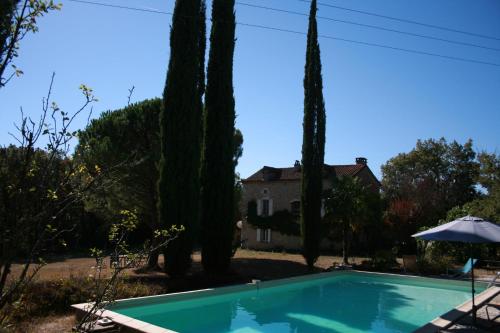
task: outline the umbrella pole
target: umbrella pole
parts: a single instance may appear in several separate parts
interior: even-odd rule
[[[472,265],[471,273],[471,277],[472,277],[471,281],[472,287],[472,308],[473,324],[476,325],[476,312],[475,299],[474,294],[475,296],[474,279],[474,268]]]
[[[475,297],[474,298],[475,293],[474,276],[474,264],[473,251],[473,247],[472,243],[470,247],[471,249],[471,265],[471,281],[472,301],[472,310],[473,324],[475,327],[477,318],[476,314]]]

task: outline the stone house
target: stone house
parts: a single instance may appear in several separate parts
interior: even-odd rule
[[[301,237],[294,235],[284,234],[261,225],[256,227],[248,221],[253,212],[249,212],[252,203],[255,207],[256,215],[260,217],[271,217],[276,212],[282,212],[286,210],[294,218],[292,222],[299,224],[301,187],[301,167],[300,162],[296,161],[294,167],[280,168],[265,166],[247,178],[242,180],[243,193],[241,203],[241,212],[244,217],[241,227],[241,240],[243,246],[252,249],[301,249]],[[380,191],[380,183],[368,166],[366,158],[360,157],[355,160],[356,164],[344,165],[324,165],[323,176],[323,189],[331,188],[331,181],[332,177],[350,176],[359,178],[365,186],[374,191]],[[321,246],[328,246],[325,239]]]

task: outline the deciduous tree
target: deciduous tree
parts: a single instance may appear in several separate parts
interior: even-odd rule
[[[341,231],[343,260],[343,264],[349,264],[348,259],[351,235],[355,231],[361,230],[366,226],[372,224],[376,225],[380,217],[376,215],[377,207],[372,202],[377,200],[378,193],[375,193],[364,186],[359,179],[348,176],[332,179],[332,188],[326,191],[325,200],[325,221],[332,227],[338,226]]]
[[[102,113],[100,117],[92,120],[90,124],[83,130],[79,132],[79,144],[75,151],[75,159],[90,169],[97,165],[100,169],[113,170],[114,182],[109,186],[87,194],[86,209],[100,213],[107,220],[114,220],[122,210],[132,210],[137,212],[138,221],[149,229],[153,240],[153,232],[159,228],[158,215],[156,211],[157,201],[158,164],[160,155],[159,124],[158,120],[161,106],[161,99],[152,99],[129,105],[122,109]],[[157,267],[159,249],[154,248],[149,258],[148,265],[151,269]]]
[[[388,202],[389,207],[396,207],[398,203],[405,203],[411,222],[405,229],[407,234],[399,240],[407,245],[411,245],[408,251],[414,251],[414,242],[410,235],[422,227],[435,225],[440,219],[444,219],[451,208],[462,205],[476,198],[478,194],[475,186],[479,168],[471,139],[463,145],[455,141],[449,143],[443,138],[438,140],[431,139],[423,141],[417,141],[416,147],[408,153],[402,153],[391,159],[382,167],[382,186],[385,198]],[[386,215],[390,223],[394,223],[400,219],[406,220],[405,216],[397,217],[397,210],[392,209]]]
[[[70,143],[75,133],[69,130],[75,118],[96,101],[91,89],[83,85],[80,87],[85,99],[83,105],[72,114],[59,108],[56,103],[50,100],[54,75],[47,96],[43,101],[41,117],[34,120],[22,114],[20,123],[16,125],[18,131],[13,134],[18,146],[0,148],[0,329],[9,319],[9,306],[19,299],[24,289],[28,286],[44,263],[41,258],[54,243],[59,240],[61,235],[72,228],[66,229],[64,223],[75,204],[81,202],[84,193],[99,183],[99,178],[86,177],[86,172],[72,163],[69,157]],[[21,272],[12,277],[11,271],[12,265],[19,255],[22,255],[23,261]],[[42,141],[47,141],[45,149],[38,148]]]

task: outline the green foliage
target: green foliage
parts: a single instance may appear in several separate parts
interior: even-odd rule
[[[238,129],[235,129],[233,143],[233,148],[234,152],[233,157],[234,167],[238,166],[238,162],[239,158],[243,155],[243,144],[244,140],[242,132]]]
[[[476,181],[488,191],[475,199],[462,205],[451,208],[447,213],[445,218],[439,220],[437,225],[441,225],[467,215],[480,217],[489,221],[498,223],[500,220],[500,158],[495,154],[488,154],[483,152],[478,155],[479,169],[479,173]],[[428,261],[439,263],[444,258],[449,258],[458,263],[464,263],[471,255],[471,248],[460,243],[448,242],[429,242],[418,240],[422,252]],[[475,257],[479,258],[497,260],[497,255],[495,245],[477,244],[472,248]],[[421,227],[421,231],[428,229],[435,226]]]
[[[257,228],[266,229],[270,229],[278,232],[285,235],[294,236],[300,236],[300,225],[297,220],[297,217],[295,216],[287,210],[276,211],[272,216],[263,217],[257,215],[257,205],[255,201],[248,202],[247,218],[247,222],[253,226]]]
[[[454,267],[450,257],[444,256],[418,256],[417,264],[418,274],[431,275],[449,274],[452,267]]]
[[[391,271],[395,269],[399,269],[399,264],[397,263],[396,256],[392,251],[388,250],[380,250],[375,252],[371,259],[366,261],[362,262],[361,268],[372,271]]]
[[[68,130],[73,120],[91,104],[96,100],[90,89],[84,89],[84,104],[72,115],[60,109],[50,98],[54,76],[53,74],[47,97],[42,104],[42,114],[37,122],[21,114],[21,122],[16,125],[17,132],[13,136],[20,146],[0,147],[0,303],[0,326],[4,325],[9,318],[7,308],[14,305],[27,286],[32,282],[40,268],[45,264],[42,256],[58,247],[65,247],[67,242],[62,238],[64,234],[76,230],[73,224],[81,213],[81,199],[84,192],[98,183],[97,179],[77,178],[82,173],[67,156],[74,133]],[[23,259],[20,272],[15,275],[11,274],[12,265],[21,254]],[[34,148],[39,146],[42,138],[47,142],[46,149]]]
[[[7,45],[8,38],[12,35],[13,21],[15,17],[15,11],[17,7],[20,0],[5,0],[0,3],[0,60],[3,60]]]
[[[75,151],[75,160],[93,175],[99,174],[108,184],[98,190],[89,192],[86,197],[85,205],[87,210],[97,214],[110,224],[124,210],[135,211],[140,224],[149,230],[149,238],[152,239],[152,232],[159,227],[158,218],[156,210],[157,202],[157,184],[159,176],[158,167],[160,153],[159,126],[158,122],[161,106],[161,99],[152,99],[129,105],[122,109],[104,112],[98,119],[94,119],[85,129],[79,132],[79,143]],[[144,238],[138,240],[143,242]]]
[[[162,103],[161,99],[149,99],[117,110],[104,112],[98,119],[94,119],[85,129],[79,132],[79,144],[75,151],[75,160],[86,170],[93,174],[101,173],[101,178],[106,180],[108,185],[86,194],[85,209],[95,214],[106,222],[99,225],[103,234],[107,233],[107,229],[120,214],[120,210],[129,210],[137,212],[137,216],[140,225],[130,236],[131,243],[142,243],[148,238],[153,239],[153,231],[159,228],[158,215],[156,209],[158,200],[157,185],[159,174],[158,166],[160,159],[160,128],[158,120]],[[236,164],[238,159],[241,155],[243,138],[240,130],[235,130],[235,138],[234,159]],[[157,265],[157,254],[151,256],[148,266],[153,267]]]
[[[500,223],[500,186],[497,185],[488,192],[488,194],[481,197],[465,204],[461,207],[470,215],[477,216],[492,222]]]
[[[482,152],[478,154],[478,159],[480,166],[479,172],[478,181],[480,185],[490,192],[496,188],[500,187],[500,155],[494,153],[490,154],[486,152]]]
[[[422,257],[438,268],[447,263],[447,267],[451,267],[451,262],[453,261],[459,264],[464,263],[470,258],[472,251],[475,258],[490,259],[496,260],[496,244],[474,244],[472,249],[469,245],[457,242],[417,240]],[[445,224],[459,218],[467,215],[480,216],[474,213],[467,205],[452,208],[448,213],[445,219],[439,220],[436,226]],[[423,227],[420,231],[424,231],[433,227]]]
[[[158,184],[159,202],[158,207],[160,224],[166,228],[175,224],[186,226],[186,231],[172,243],[164,254],[166,272],[171,275],[183,275],[190,268],[192,247],[197,236],[199,227],[200,153],[202,126],[202,101],[201,88],[202,84],[201,69],[204,63],[200,50],[204,36],[200,35],[200,13],[202,9],[200,0],[176,1],[173,15],[170,38],[170,56],[160,118],[161,156],[159,169],[160,175]]]
[[[440,225],[467,215],[477,216],[495,223],[499,223],[500,219],[500,158],[495,154],[488,154],[484,152],[479,154],[478,158],[480,165],[480,170],[478,178],[478,183],[488,191],[478,198],[462,205],[454,207],[448,211],[446,219],[440,220],[438,225]],[[471,253],[471,249],[461,244],[450,242],[429,242],[425,248],[425,254],[435,261],[444,256],[450,257],[457,262],[462,263],[469,259]],[[474,256],[478,258],[496,260],[498,259],[495,245],[479,244],[473,246]]]
[[[356,232],[360,233],[365,230],[377,234],[377,229],[380,228],[381,214],[380,198],[378,193],[366,188],[361,182],[359,178],[346,176],[332,179],[332,189],[325,191],[325,221],[330,225],[330,229],[340,229],[342,237],[343,253],[343,260],[347,265],[348,257],[348,253],[352,237],[352,233]]]
[[[470,215],[477,216],[493,222],[500,223],[500,155],[494,153],[490,154],[483,152],[478,155],[478,159],[480,166],[478,181],[481,186],[487,191],[478,198],[465,204],[462,208],[467,211]]]
[[[6,261],[21,255],[28,256],[30,252],[33,241],[38,238],[40,234],[55,234],[58,228],[63,228],[75,220],[70,217],[79,211],[80,206],[71,204],[66,213],[56,217],[52,215],[57,209],[61,205],[66,201],[68,193],[72,191],[71,185],[60,186],[68,176],[72,163],[61,155],[51,156],[46,151],[39,149],[25,149],[12,146],[0,148],[0,221],[0,244],[2,261]],[[44,223],[37,224],[38,217],[44,219]]]
[[[364,222],[364,217],[367,213],[367,198],[368,191],[358,178],[343,176],[345,177],[335,178],[332,181],[332,188],[326,192],[325,201],[325,208],[327,216],[333,223],[352,224],[354,229],[356,223],[357,224]]]
[[[127,242],[128,235],[137,228],[138,222],[136,213],[132,211],[124,210],[120,212],[120,219],[115,222],[110,229],[108,237],[110,242],[113,246],[110,255],[110,270],[105,274],[104,269],[106,257],[103,250],[94,248],[89,251],[96,260],[96,264],[93,268],[94,274],[89,275],[93,283],[91,296],[85,309],[85,313],[76,326],[77,330],[81,330],[85,326],[92,325],[95,315],[98,315],[111,304],[116,301],[122,276],[123,271],[138,266],[142,261],[160,248],[166,248],[170,242],[178,237],[184,230],[183,226],[177,227],[175,224],[168,229],[155,230],[153,241],[144,243],[142,249],[132,249]]]
[[[234,140],[235,105],[233,87],[233,59],[235,43],[235,27],[234,0],[214,0],[212,4],[212,24],[210,40],[210,49],[207,72],[207,81],[204,116],[204,131],[201,172],[201,225],[202,263],[205,271],[215,273],[222,273],[228,270],[233,251],[233,242],[235,225],[234,206],[235,159],[234,155],[236,144]]]
[[[242,213],[240,209],[240,203],[242,199],[243,193],[243,189],[241,181],[241,179],[238,173],[235,173],[234,197],[233,208],[234,206],[234,217],[236,221],[240,221],[243,218]]]
[[[2,0],[0,3],[0,89],[15,76],[19,76],[23,74],[22,70],[16,67],[11,61],[18,56],[19,48],[19,42],[29,33],[36,33],[38,30],[37,20],[46,14],[50,11],[61,9],[62,4],[57,4],[50,0]],[[10,64],[12,68],[12,73],[6,77],[5,72]]]
[[[303,254],[310,270],[319,256],[319,251],[321,224],[321,210],[322,180],[324,160],[325,136],[325,126],[326,120],[323,91],[320,50],[318,42],[316,15],[317,9],[316,0],[312,0],[311,4],[308,33],[304,83],[304,107],[303,130],[302,159],[301,214],[301,231],[303,246]]]
[[[476,154],[473,149],[471,139],[462,145],[454,141],[449,143],[443,138],[439,140],[430,139],[425,141],[417,141],[416,147],[408,153],[402,153],[391,159],[382,167],[382,187],[389,206],[386,215],[386,221],[400,231],[396,237],[407,251],[414,252],[414,241],[410,236],[422,227],[435,225],[438,220],[445,218],[447,211],[453,207],[464,204],[478,197],[475,185],[479,170],[479,165],[476,159]]]

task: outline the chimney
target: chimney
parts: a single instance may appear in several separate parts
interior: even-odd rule
[[[295,160],[295,163],[293,165],[294,170],[296,171],[300,171],[300,162],[299,160]]]
[[[357,157],[355,160],[357,165],[358,164],[367,165],[367,158],[363,157]]]

